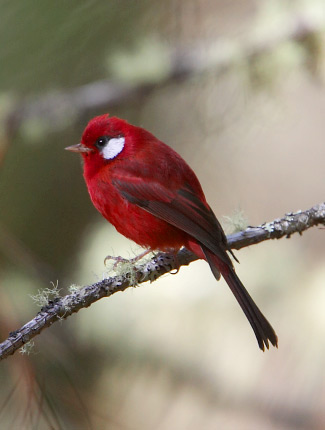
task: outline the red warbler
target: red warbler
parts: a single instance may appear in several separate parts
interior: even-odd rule
[[[65,148],[71,151],[80,153],[83,158],[84,177],[92,201],[97,210],[123,235],[132,240],[146,249],[175,252],[184,246],[202,259],[208,262],[214,276],[218,281],[223,276],[246,316],[253,329],[260,349],[269,348],[269,340],[273,346],[277,346],[277,337],[275,331],[259,309],[236,274],[231,260],[227,252],[231,252],[223,229],[207,202],[199,181],[193,171],[180,155],[145,129],[130,124],[124,120],[106,114],[94,118],[89,122],[82,136],[81,143]]]

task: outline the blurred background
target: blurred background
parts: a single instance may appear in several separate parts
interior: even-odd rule
[[[197,173],[210,204],[229,234],[240,212],[246,224],[256,225],[324,201],[325,120],[325,5],[323,0],[142,0],[49,2],[0,0],[0,215],[0,323],[2,340],[39,312],[30,295],[54,286],[66,295],[71,284],[86,285],[105,276],[104,257],[108,254],[131,257],[140,252],[136,245],[119,236],[91,205],[83,179],[80,158],[62,149],[78,142],[90,117],[107,112],[144,127],[178,151]],[[325,303],[324,230],[315,228],[300,236],[264,243],[238,251],[237,273],[278,333],[280,347],[263,353],[258,349],[253,332],[224,281],[217,284],[205,262],[195,262],[178,273],[103,300],[41,333],[29,355],[18,353],[2,362],[0,369],[0,420],[2,428],[47,429],[206,430],[219,429],[325,429]]]

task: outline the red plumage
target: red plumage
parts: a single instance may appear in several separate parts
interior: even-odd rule
[[[243,310],[254,331],[260,348],[269,347],[269,341],[277,347],[277,337],[273,329],[256,305],[235,273],[228,251],[227,239],[220,224],[206,201],[202,188],[194,172],[182,158],[172,149],[143,128],[134,126],[119,118],[110,117],[106,114],[92,119],[86,127],[80,143],[66,149],[81,153],[84,160],[84,176],[92,202],[99,212],[123,235],[145,248],[153,250],[176,251],[184,246],[208,262],[215,277],[219,279],[222,274]]]

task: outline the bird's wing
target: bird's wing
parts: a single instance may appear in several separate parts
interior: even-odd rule
[[[213,212],[208,205],[203,203],[199,196],[193,190],[189,184],[185,184],[175,190],[170,189],[163,184],[152,179],[148,180],[125,172],[122,174],[115,174],[112,183],[126,200],[142,208],[157,217],[187,233],[218,256],[227,263],[231,261],[225,251],[228,250],[226,237],[218,221]]]

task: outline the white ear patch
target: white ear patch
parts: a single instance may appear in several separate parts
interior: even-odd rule
[[[101,151],[103,158],[107,159],[107,160],[115,158],[123,149],[125,144],[125,137],[119,137],[117,138],[111,138],[103,148]]]

